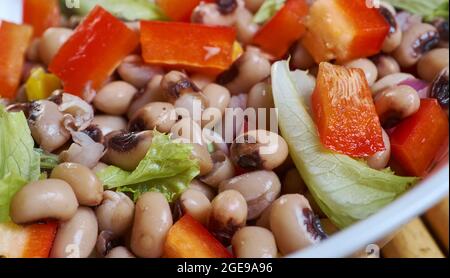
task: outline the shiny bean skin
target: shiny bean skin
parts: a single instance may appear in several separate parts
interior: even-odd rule
[[[395,74],[391,74],[384,77],[379,80],[371,87],[373,96],[374,96],[381,92],[394,86],[406,80],[416,78],[412,75],[407,73],[393,73]]]
[[[278,252],[274,236],[270,231],[264,228],[260,227],[253,227],[249,226],[241,229],[236,232],[232,238],[232,242],[233,252],[237,258],[276,258]]]
[[[368,166],[372,168],[377,170],[381,170],[385,169],[388,165],[391,155],[391,148],[390,139],[386,131],[382,130],[383,135],[383,139],[385,147],[385,150],[383,151],[378,152],[368,158],[367,161]]]
[[[154,192],[148,192],[141,195],[136,204],[135,214],[130,243],[132,252],[139,257],[150,258],[159,258],[163,253],[163,246],[169,230],[173,223],[171,211],[168,202],[163,194]]]
[[[270,81],[271,80],[266,80],[266,81],[258,83],[254,86],[253,86],[248,95],[247,107],[255,109],[257,116],[257,128],[265,129],[270,131],[271,121],[271,108],[275,108]],[[264,120],[260,120],[259,115],[260,110],[264,111],[266,116]],[[265,125],[264,121],[265,119]]]
[[[98,230],[97,219],[92,209],[85,207],[80,207],[71,219],[61,224],[57,232],[50,255],[51,258],[87,258],[93,251],[97,240]]]
[[[131,55],[126,57],[118,68],[117,71],[121,78],[125,81],[137,88],[144,88],[147,84],[154,76],[159,74],[163,74],[163,69],[159,67],[149,65],[144,63],[143,59],[138,55]]]
[[[378,75],[378,71],[376,66],[372,61],[368,59],[362,58],[363,59],[359,59],[351,61],[345,64],[346,67],[351,68],[358,68],[364,71],[365,76],[369,86],[373,85],[377,79]]]
[[[155,75],[149,82],[146,87],[144,91],[138,92],[133,99],[130,105],[127,113],[127,117],[131,119],[136,111],[137,111],[149,103],[154,102],[164,102],[168,100],[164,91],[161,87],[161,81],[164,77],[161,75]]]
[[[196,179],[194,179],[189,186],[190,189],[193,189],[198,191],[205,195],[209,200],[210,201],[212,201],[216,195],[217,194],[215,189],[200,181]]]
[[[418,94],[416,90],[409,86],[405,85],[398,85],[390,88],[376,95],[375,99],[374,99],[376,111],[379,116],[382,123],[385,123],[391,120],[399,120],[403,119],[412,115],[418,111],[420,107],[420,99]]]
[[[394,7],[390,4],[386,2],[381,2],[381,6],[379,10],[382,15],[383,15],[390,26],[389,34],[387,36],[384,42],[382,48],[382,52],[389,53],[395,50],[400,45],[402,40],[403,34],[401,27],[398,23],[396,17],[396,11]]]
[[[118,258],[135,258],[135,256],[126,248],[122,246],[118,246],[110,250],[106,256],[104,257],[109,259]]]
[[[213,168],[209,174],[201,178],[201,181],[213,187],[217,188],[220,182],[227,180],[235,176],[235,167],[231,161],[224,153],[220,151],[216,151],[216,152],[210,155],[214,164]]]
[[[288,158],[288,146],[284,138],[275,133],[264,130],[251,130],[236,138],[230,148],[230,157],[234,164],[248,170],[272,170],[283,164],[283,162]]]
[[[399,65],[395,59],[391,56],[385,55],[380,55],[373,59],[375,64],[376,64],[378,73],[378,78],[381,79],[387,76],[392,74],[399,73],[401,69]]]
[[[430,51],[421,58],[418,63],[417,68],[418,74],[420,78],[426,81],[431,82],[436,78],[441,71],[449,65],[449,48],[439,48]]]
[[[96,108],[101,111],[107,114],[112,115],[117,115],[117,116],[125,114],[127,111],[135,94],[137,93],[137,89],[128,83],[123,81],[114,81],[104,86],[102,89],[101,88],[95,97],[93,103]]]
[[[112,233],[115,237],[119,237],[123,235],[131,228],[133,221],[135,207],[134,206],[134,202],[126,195],[124,193],[111,191],[108,190],[103,193],[103,201],[95,210],[98,221],[100,231],[108,231]]]
[[[198,161],[199,162],[200,170],[200,176],[203,176],[209,174],[213,169],[214,165],[211,156],[205,146],[204,146],[197,144],[192,144],[193,148],[192,153],[192,157]]]
[[[170,131],[173,139],[178,139],[183,142],[188,143],[193,143],[197,144],[204,145],[203,139],[202,130],[201,126],[190,118],[183,118],[173,125]]]
[[[182,212],[188,214],[198,221],[204,225],[206,225],[211,211],[211,203],[205,195],[201,192],[197,190],[193,189],[188,189],[180,196],[179,200],[179,204]]]
[[[176,122],[177,118],[175,108],[171,103],[165,102],[152,102],[139,109],[130,120],[129,125],[129,130],[132,131],[153,130],[155,129],[163,133],[168,133]]]
[[[271,65],[269,60],[263,56],[259,49],[252,47],[248,47],[243,55],[239,58],[228,72],[226,72],[219,77],[219,83],[225,85],[233,95],[238,95],[244,93],[248,93],[251,88],[257,83],[262,81],[270,75]]]
[[[93,125],[97,125],[100,129],[101,130],[103,135],[105,136],[114,131],[117,131],[126,130],[127,126],[127,123],[125,119],[119,116],[100,115],[96,115],[92,123]]]
[[[404,32],[402,41],[399,47],[393,52],[393,56],[397,61],[401,67],[407,68],[413,66],[418,62],[422,55],[429,51],[433,47],[438,45],[439,41],[439,35],[437,29],[432,25],[424,23],[418,23],[411,26],[411,28]]]
[[[215,197],[211,204],[212,207],[208,225],[209,230],[222,242],[227,245],[230,241],[235,231],[245,226],[248,212],[247,204],[243,196],[237,190],[225,190]]]
[[[208,85],[203,89],[203,94],[205,99],[208,104],[207,108],[214,108],[218,109],[221,113],[223,115],[230,102],[231,98],[231,97],[230,93],[228,89],[222,86],[213,83]]]
[[[248,219],[251,220],[258,218],[265,209],[270,206],[275,199],[279,196],[281,188],[281,184],[277,175],[271,171],[255,171],[235,177],[229,180],[222,182],[219,186],[219,192],[222,192],[226,190],[235,190],[241,193],[244,197],[248,206]]]
[[[103,185],[94,173],[87,167],[77,163],[62,163],[55,167],[52,172],[50,177],[53,179],[58,179],[66,181],[72,188],[75,194],[80,205],[89,206],[94,206],[99,205],[103,198]]]
[[[53,27],[47,29],[44,33],[39,43],[39,52],[40,60],[47,65],[49,65],[53,58],[56,54],[60,48],[70,37],[73,33],[73,30],[66,28],[59,28]]]
[[[69,184],[62,180],[48,179],[29,183],[17,192],[12,199],[10,209],[10,216],[13,221],[18,224],[28,223],[51,218],[57,219],[63,221],[68,220],[74,216],[78,207],[78,203],[75,194]]]
[[[272,206],[270,218],[270,226],[276,240],[278,248],[283,255],[287,255],[295,251],[297,251],[319,242],[323,236],[316,228],[313,222],[312,216],[312,210],[307,199],[298,194],[294,194],[290,195],[285,195],[276,200]]]

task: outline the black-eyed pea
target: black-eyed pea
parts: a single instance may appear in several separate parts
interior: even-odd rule
[[[248,226],[241,229],[236,232],[233,237],[231,242],[233,250],[233,252],[237,258],[276,258],[278,253],[278,252],[274,236],[270,231],[264,228],[260,227],[252,227]]]
[[[107,114],[112,115],[122,115],[126,113],[134,97],[137,92],[136,88],[130,84],[124,81],[114,81],[109,83],[99,90],[93,101],[94,106],[99,110]]]

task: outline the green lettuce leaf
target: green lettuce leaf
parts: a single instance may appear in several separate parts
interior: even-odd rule
[[[74,10],[76,14],[82,15],[86,15],[97,5],[101,6],[116,16],[125,20],[131,21],[138,20],[166,20],[166,17],[156,4],[151,2],[147,0],[80,0],[80,8]]]
[[[449,0],[385,0],[397,8],[405,10],[410,12],[416,14],[423,16],[426,21],[431,21],[437,18],[443,18],[449,20]]]
[[[197,161],[191,159],[192,146],[188,144],[178,143],[171,141],[169,135],[162,134],[155,131],[152,143],[146,155],[135,170],[132,172],[125,171],[115,166],[110,166],[97,174],[107,189],[116,189],[122,192],[132,192],[135,200],[143,193],[150,191],[155,191],[163,193],[170,203],[177,198],[187,188],[190,183],[199,173],[199,166]]]
[[[280,129],[289,146],[291,155],[308,188],[323,211],[337,227],[344,228],[356,222],[367,218],[394,200],[411,186],[417,182],[418,178],[396,176],[388,169],[381,171],[372,169],[364,162],[353,159],[348,156],[337,154],[325,149],[320,142],[316,127],[310,115],[304,102],[300,98],[287,62],[282,61],[274,64],[272,68],[272,83],[274,99],[278,112]]]
[[[6,111],[4,107],[0,105],[0,222],[4,222],[9,220],[9,206],[12,196],[21,188],[29,182],[38,180],[40,176],[40,157],[38,153],[34,151],[34,142],[25,117],[23,112],[17,113],[10,113]]]
[[[267,22],[270,19],[282,8],[286,1],[287,0],[266,0],[260,8],[255,15],[253,19],[253,22],[259,24],[263,24]]]

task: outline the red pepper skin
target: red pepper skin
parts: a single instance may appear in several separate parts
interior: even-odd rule
[[[232,256],[228,250],[197,221],[192,217],[190,215],[186,214],[173,225],[169,232],[165,243],[164,252],[164,257],[167,258],[232,258]]]
[[[386,149],[382,137],[382,129],[373,101],[371,92],[363,71],[359,69],[352,69],[327,63],[321,63],[319,66],[319,71],[317,79],[317,84],[312,96],[312,109],[322,143],[325,147],[331,150],[354,157],[366,157]]]
[[[395,129],[390,136],[392,152],[392,157],[396,165],[402,169],[408,175],[422,177],[426,175],[436,157],[443,146],[448,145],[449,127],[448,117],[435,99],[422,99],[420,108],[418,112],[410,117],[402,121]]]
[[[34,37],[40,37],[44,32],[48,28],[52,27],[59,26],[60,22],[60,13],[58,0],[24,0],[23,5],[23,19],[24,23],[31,25],[34,29]]]
[[[189,22],[193,11],[201,2],[214,2],[214,0],[156,0],[156,3],[161,9],[165,14],[168,17],[172,20],[175,21]]]
[[[83,96],[87,89],[91,88],[95,90],[99,89],[113,72],[123,58],[137,48],[139,41],[138,36],[123,23],[101,7],[97,5],[76,29],[73,34],[69,39],[60,49],[49,66],[49,70],[60,78],[62,81],[66,92],[79,96]]]
[[[304,23],[304,19],[308,13],[308,5],[305,0],[288,0],[284,6],[278,11],[272,19],[268,22],[258,31],[253,40],[253,44],[260,46],[264,51],[272,55],[276,58],[282,58],[287,52],[294,42],[301,38],[306,30]]]
[[[228,69],[233,64],[233,47],[236,37],[236,32],[234,28],[219,26],[209,26],[198,24],[174,22],[141,21],[141,38],[142,54],[145,61],[150,64],[162,65],[168,67],[180,68],[200,72],[211,75],[216,75]]]
[[[376,8],[369,8],[365,0],[316,0],[310,8],[310,14],[306,24],[308,29],[302,42],[305,47],[315,60],[318,63],[335,59],[339,62],[343,62],[358,58],[366,57],[374,55],[380,52],[384,41],[389,32],[390,27],[388,23]]]
[[[10,99],[15,98],[20,81],[25,58],[25,53],[31,39],[33,31],[31,26],[14,24],[9,22],[0,20],[0,97]]]

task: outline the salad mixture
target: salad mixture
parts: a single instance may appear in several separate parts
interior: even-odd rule
[[[374,214],[417,184],[448,152],[449,65],[448,0],[392,0],[380,1],[348,0],[85,0],[79,1],[23,0],[23,25],[0,20],[0,257],[213,258],[271,258],[284,256],[318,243],[334,233]]]

